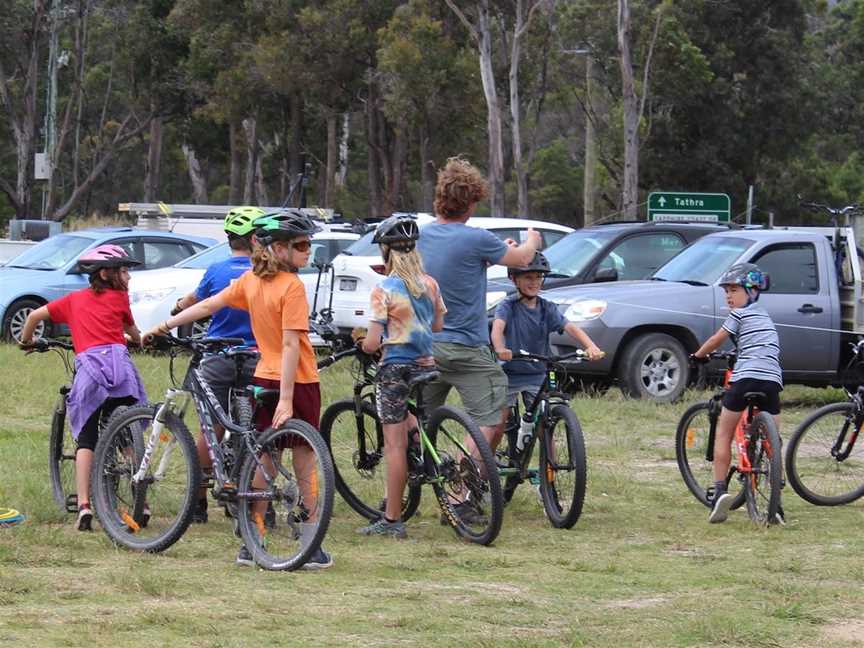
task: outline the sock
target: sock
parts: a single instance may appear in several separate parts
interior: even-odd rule
[[[385,515],[384,518],[385,522],[389,524],[394,524],[399,521],[397,520],[393,520],[389,518]]]
[[[715,481],[714,485],[715,495],[715,501],[721,495],[727,492],[727,488],[725,480],[721,480],[719,481]]]

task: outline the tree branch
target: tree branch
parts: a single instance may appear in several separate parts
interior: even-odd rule
[[[644,67],[642,89],[642,93],[638,115],[638,121],[641,121],[644,114],[645,104],[648,93],[649,72],[654,49],[658,36],[660,24],[662,17],[664,5],[661,4],[657,10],[657,17],[655,22],[654,29]]]
[[[480,38],[476,27],[470,21],[460,8],[455,4],[454,0],[445,0],[446,3],[469,32],[469,34],[475,42],[479,43]]]

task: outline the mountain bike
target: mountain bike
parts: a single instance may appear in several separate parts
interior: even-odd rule
[[[848,401],[829,404],[818,409],[803,420],[790,437],[785,464],[789,482],[795,492],[806,501],[819,506],[834,506],[850,503],[864,496],[864,443],[858,441],[864,419],[864,385],[859,385],[854,392],[845,387]],[[852,344],[853,355],[847,368],[864,363],[864,340]]]
[[[559,372],[563,375],[567,371],[562,363],[568,360],[578,362],[587,361],[587,354],[581,350],[563,356],[549,357],[521,351],[512,353],[515,359],[543,362],[546,366],[546,374],[541,386],[521,416],[518,400],[511,409],[502,443],[496,452],[498,471],[504,481],[503,497],[506,503],[510,501],[518,485],[527,480],[538,485],[543,506],[550,523],[556,528],[572,528],[581,515],[587,483],[587,465],[584,439],[579,421],[569,404],[569,397],[559,389]],[[539,463],[533,464],[534,447],[539,443]]]
[[[761,525],[773,524],[781,519],[782,462],[781,440],[772,416],[758,410],[758,404],[765,395],[760,392],[750,392],[744,395],[748,406],[743,412],[734,433],[731,464],[725,479],[728,493],[733,496],[732,508],[738,508],[745,503],[750,519]],[[727,364],[722,387],[708,401],[696,404],[687,409],[678,423],[675,441],[677,463],[685,484],[698,500],[710,508],[713,504],[713,460],[716,429],[722,407],[722,398],[729,384],[736,357],[735,352],[713,352],[708,358],[726,360]]]
[[[165,345],[191,350],[193,354],[182,389],[171,374],[175,386],[167,390],[164,402],[151,407],[130,407],[113,415],[98,445],[94,463],[95,505],[102,527],[115,543],[137,551],[160,552],[175,543],[188,527],[198,495],[200,472],[194,441],[183,420],[190,398],[195,406],[213,466],[212,497],[230,507],[237,531],[259,566],[269,570],[293,570],[302,566],[317,550],[329,526],[333,501],[333,467],[327,447],[316,430],[309,424],[294,418],[278,429],[268,428],[260,433],[251,426],[233,422],[202,377],[198,365],[205,354],[219,352],[232,356],[249,352],[229,348],[243,344],[242,340],[226,338],[176,338],[165,336],[158,339]],[[304,454],[306,478],[301,478],[284,459],[303,447],[311,449],[311,457]],[[279,391],[252,387],[247,389],[258,405],[278,399]],[[137,522],[144,509],[149,509],[149,523],[145,529]],[[215,422],[226,430],[220,441],[215,434]],[[131,441],[135,453],[123,452],[122,448]]]
[[[438,372],[431,368],[411,381],[408,411],[417,418],[416,442],[408,444],[408,482],[402,504],[402,519],[407,520],[416,512],[419,505],[422,485],[431,484],[442,512],[442,517],[464,540],[483,545],[491,544],[499,533],[502,521],[503,501],[493,453],[474,421],[460,409],[445,405],[427,412],[423,402],[422,387],[438,377]],[[344,357],[355,356],[353,398],[334,402],[324,412],[321,422],[321,432],[332,454],[338,491],[349,506],[364,518],[374,521],[382,516],[386,497],[383,429],[376,410],[373,385],[377,365],[373,357],[355,348],[343,351],[321,361],[318,368],[323,368]]]

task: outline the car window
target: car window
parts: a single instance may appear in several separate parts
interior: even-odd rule
[[[567,235],[567,232],[555,230],[540,230],[543,238],[544,244],[544,249],[547,248],[561,240],[563,237]]]
[[[598,269],[614,268],[617,272],[619,280],[631,280],[644,279],[653,275],[656,270],[675,255],[685,246],[685,242],[675,234],[667,233],[641,234],[628,237],[614,247],[600,263]]]
[[[146,269],[155,269],[162,268],[174,265],[189,256],[192,250],[185,242],[180,240],[172,241],[167,240],[163,241],[149,240],[143,240],[144,259]]]
[[[370,230],[346,248],[343,250],[346,254],[354,256],[359,256],[363,257],[368,256],[378,256],[380,252],[377,244],[371,243],[374,236],[374,230]]]
[[[140,239],[127,237],[105,241],[99,245],[104,245],[108,244],[118,246],[125,250],[126,254],[132,258],[142,262],[142,255],[140,245]],[[131,271],[135,271],[143,269],[148,269],[145,264],[133,266],[128,269]]]
[[[708,285],[713,284],[728,267],[734,262],[753,244],[752,240],[734,237],[715,237],[709,235],[698,240],[672,258],[652,276],[660,280],[682,282],[695,282]]]
[[[819,285],[816,262],[816,255],[814,245],[807,243],[776,246],[764,250],[752,260],[770,277],[769,292],[783,294],[815,294],[819,292]]]
[[[49,271],[59,269],[77,257],[89,246],[94,242],[92,238],[77,236],[69,234],[59,234],[44,240],[26,250],[9,262],[6,267],[24,268]]]
[[[203,251],[178,263],[176,267],[195,269],[206,269],[212,264],[230,258],[231,252],[228,243],[225,242],[206,249]]]
[[[312,250],[308,265],[298,270],[299,274],[317,274],[320,270],[312,264],[317,263],[327,263],[331,260],[330,255],[329,240],[323,240],[317,241],[313,240],[311,250]]]
[[[616,234],[613,230],[584,229],[569,233],[553,245],[543,251],[550,264],[552,276],[565,277],[572,277],[582,272],[586,267]]]

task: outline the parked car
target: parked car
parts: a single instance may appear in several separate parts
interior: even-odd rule
[[[727,225],[681,222],[615,222],[587,227],[572,232],[542,251],[550,263],[551,271],[544,283],[545,289],[578,284],[640,279],[648,278],[662,265],[689,244],[705,235],[730,229]],[[507,276],[487,281],[487,303],[492,307],[516,290],[512,282]]]
[[[571,372],[584,381],[607,383],[617,381],[626,394],[665,403],[677,399],[693,377],[687,362],[688,355],[717,330],[728,315],[723,289],[716,284],[720,276],[735,263],[754,262],[771,277],[770,289],[760,295],[759,302],[769,313],[777,326],[781,350],[781,362],[785,382],[812,385],[840,384],[848,348],[844,341],[864,332],[860,262],[851,228],[781,228],[728,231],[704,236],[666,263],[648,280],[565,287],[544,291],[543,296],[557,303],[566,317],[583,328],[607,355],[603,360],[574,366]],[[565,335],[553,335],[550,339],[557,354],[572,351],[576,341]]]
[[[167,319],[178,298],[195,290],[208,267],[214,263],[228,258],[230,254],[228,243],[224,242],[168,268],[135,273],[130,282],[130,301],[133,315],[139,328],[143,331],[152,328]],[[305,286],[311,313],[318,279],[318,269],[314,264],[327,264],[339,253],[360,237],[351,231],[321,231],[313,237],[310,264],[298,273]],[[321,285],[317,306],[317,310],[327,306],[330,281],[330,273],[324,272],[321,277]],[[193,329],[185,330],[184,334],[193,330],[201,332],[206,329],[206,320]]]
[[[51,301],[88,285],[88,277],[77,270],[77,258],[86,250],[101,244],[115,244],[125,249],[129,256],[142,261],[142,265],[131,268],[133,277],[142,272],[172,265],[217,243],[210,238],[123,227],[107,227],[82,230],[55,235],[31,247],[0,268],[0,318],[3,336],[8,340],[18,341],[25,321],[31,311]],[[44,322],[36,329],[36,335],[54,335],[65,330],[65,326],[58,330],[48,322]]]
[[[359,240],[334,259],[335,287],[333,302],[334,324],[343,330],[368,325],[371,290],[381,279],[384,269],[378,245],[373,243],[374,229],[363,235]],[[466,222],[470,226],[487,229],[503,240],[510,238],[521,242],[525,237],[528,228],[533,228],[541,233],[544,248],[551,246],[575,230],[569,227],[549,222],[512,218],[473,217]],[[502,266],[491,266],[487,274],[488,279],[506,277],[506,268]],[[428,215],[417,215],[422,237],[422,227],[435,219]]]

